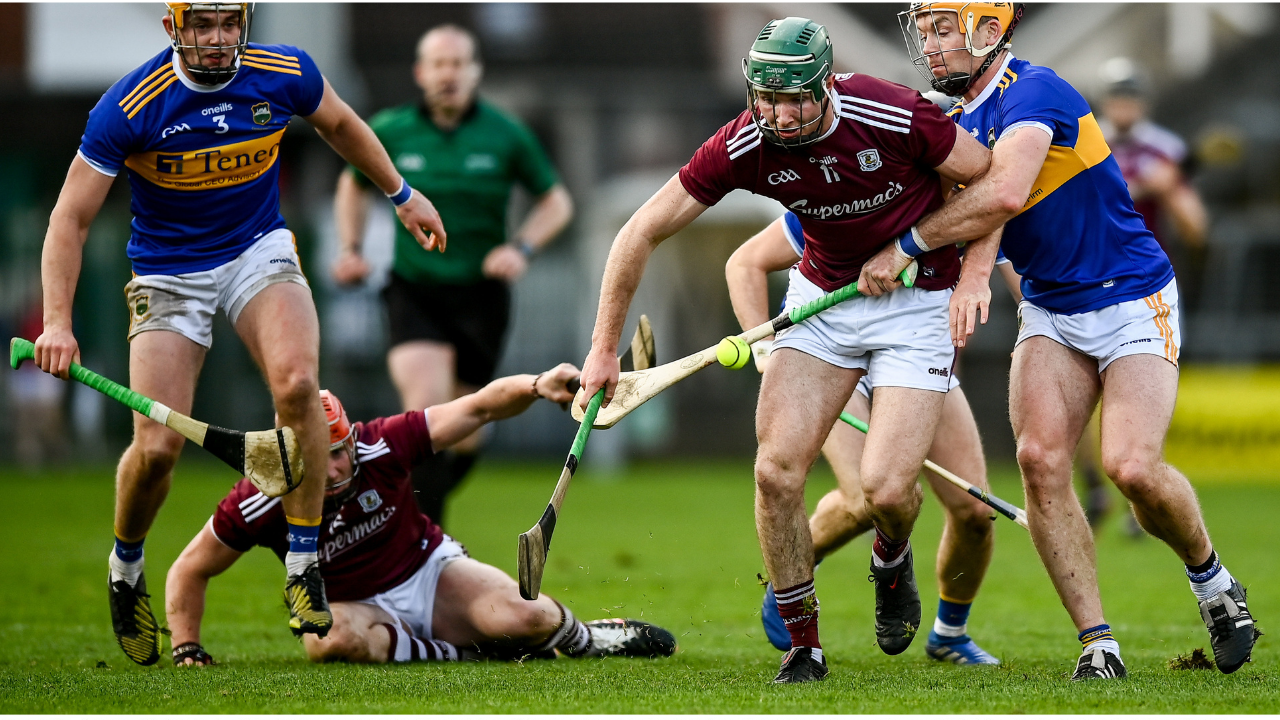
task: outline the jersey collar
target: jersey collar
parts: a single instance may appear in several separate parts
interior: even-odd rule
[[[175,74],[180,82],[187,88],[195,92],[204,93],[210,93],[219,91],[223,89],[233,82],[238,73],[226,82],[212,86],[196,83],[187,77],[180,66],[181,60],[178,55],[178,50],[173,50],[171,57],[171,63]],[[240,59],[237,55],[235,62],[238,69],[240,66]]]
[[[989,84],[971,103],[962,102],[961,105],[965,114],[976,111],[981,104],[993,94],[999,84],[998,79],[1002,76],[1009,65],[1015,58],[1010,51]]]

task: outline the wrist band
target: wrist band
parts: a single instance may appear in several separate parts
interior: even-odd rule
[[[522,253],[526,260],[531,258],[534,254],[535,251],[533,247],[523,241],[518,241],[512,244]]]
[[[398,207],[408,202],[412,195],[413,190],[409,185],[406,179],[402,178],[402,182],[400,188],[396,193],[387,195],[393,204]]]
[[[532,388],[534,395],[538,398],[545,398],[538,389],[537,386],[538,381],[545,375],[545,371],[537,375],[534,379],[532,384]]]
[[[930,250],[928,246],[920,236],[918,231],[914,225],[908,232],[904,233],[898,241],[898,248],[907,256],[914,258]]]

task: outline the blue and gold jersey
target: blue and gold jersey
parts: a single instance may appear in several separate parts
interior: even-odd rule
[[[172,49],[165,50],[115,84],[92,109],[78,155],[101,173],[113,176],[127,167],[132,193],[132,232],[127,252],[136,274],[179,274],[213,269],[237,257],[263,235],[286,225],[279,211],[279,144],[292,115],[310,116],[319,107],[325,82],[313,60],[297,47],[250,44],[232,81],[218,86],[203,86],[192,82],[176,68],[179,61]]]
[[[1076,90],[1049,69],[1009,56],[1002,65],[998,77],[974,101],[957,106],[949,113],[960,126],[989,147],[1014,130],[1031,126],[1052,135],[1050,149],[1023,210],[1005,225],[1001,250],[1022,277],[1022,290],[1027,300],[1056,313],[1076,314],[1143,297],[1158,291],[1174,277],[1171,263],[1135,209],[1126,184],[1087,102]]]

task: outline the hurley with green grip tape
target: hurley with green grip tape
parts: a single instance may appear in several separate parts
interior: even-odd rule
[[[1027,518],[1025,511],[964,480],[927,459],[925,459],[924,466],[1013,521],[1023,527],[1029,529]],[[844,410],[839,416],[840,420],[853,427],[865,434],[869,432],[868,424]]]
[[[304,468],[301,449],[294,431],[288,427],[247,433],[213,426],[193,419],[166,406],[77,364],[71,363],[69,373],[73,379],[113,399],[156,422],[166,426],[205,449],[243,475],[268,497],[283,496],[302,482]],[[23,361],[34,359],[35,346],[31,341],[15,337],[10,344],[10,364],[15,371]]]

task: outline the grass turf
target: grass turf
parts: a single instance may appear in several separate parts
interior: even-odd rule
[[[288,630],[280,596],[283,568],[267,550],[253,551],[211,585],[203,642],[222,665],[204,670],[133,666],[114,645],[105,598],[106,556],[110,548],[112,493],[111,469],[0,473],[0,487],[14,512],[5,524],[0,576],[0,712],[620,712],[930,712],[1130,712],[1153,713],[1277,712],[1280,708],[1279,658],[1263,637],[1251,663],[1230,677],[1214,671],[1170,671],[1167,661],[1208,643],[1179,562],[1154,539],[1131,540],[1115,516],[1099,535],[1100,579],[1108,616],[1122,644],[1131,677],[1126,681],[1076,685],[1067,680],[1080,646],[1024,530],[1000,519],[994,562],[969,624],[973,637],[1005,662],[999,669],[944,666],[924,658],[922,637],[902,656],[887,658],[874,646],[871,585],[866,582],[869,544],[864,537],[824,563],[816,577],[822,605],[822,637],[833,673],[823,684],[772,687],[779,654],[766,644],[759,622],[759,553],[753,529],[750,464],[742,462],[648,464],[611,478],[598,477],[585,464],[566,503],[542,588],[585,617],[630,616],[661,623],[680,637],[681,650],[673,659],[653,661],[608,660],[356,667],[310,665]],[[475,557],[514,573],[516,536],[537,520],[559,472],[558,463],[522,465],[482,463],[451,506],[450,528]],[[1231,570],[1253,588],[1250,605],[1264,626],[1280,615],[1274,510],[1280,506],[1280,485],[1217,485],[1199,488],[1208,522]],[[235,479],[224,469],[187,459],[146,546],[154,608],[161,609],[164,572]],[[913,540],[927,619],[937,598],[932,563],[940,529],[940,509],[929,499]],[[1016,473],[994,472],[996,494],[1020,502]],[[833,484],[829,473],[818,469],[810,482],[810,505]]]

